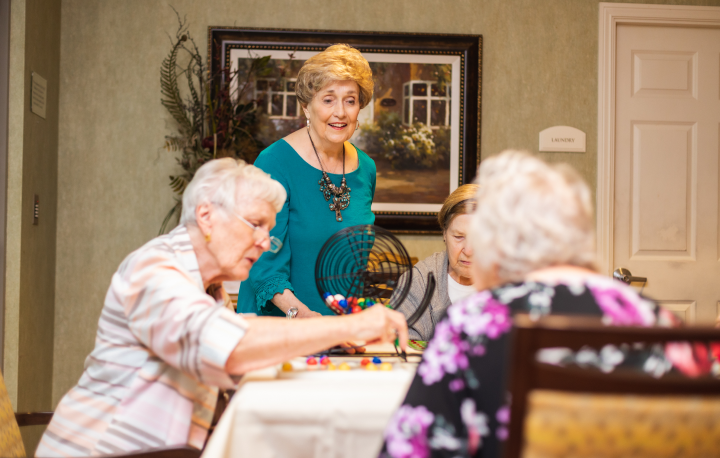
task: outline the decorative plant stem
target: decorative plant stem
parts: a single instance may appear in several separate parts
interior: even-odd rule
[[[231,157],[252,163],[263,146],[253,134],[257,108],[254,100],[247,102],[248,94],[252,87],[255,75],[262,74],[269,61],[269,56],[253,60],[250,70],[242,82],[238,81],[236,93],[230,93],[230,85],[234,78],[238,78],[238,73],[223,67],[219,75],[211,74],[196,44],[188,31],[187,21],[176,12],[178,19],[178,30],[171,40],[172,48],[160,66],[161,103],[169,112],[177,124],[177,134],[166,136],[165,147],[168,151],[179,152],[178,163],[183,171],[170,177],[170,187],[175,194],[175,204],[166,215],[160,227],[160,234],[167,232],[173,220],[178,221],[182,211],[182,195],[199,167],[211,160],[220,157]],[[178,78],[184,75],[185,86],[181,91]],[[182,67],[179,62],[188,61]],[[182,93],[189,94],[184,100]]]

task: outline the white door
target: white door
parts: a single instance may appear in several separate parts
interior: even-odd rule
[[[648,278],[644,293],[675,312],[688,322],[712,323],[720,312],[720,227],[718,194],[720,121],[720,28],[618,25],[616,54],[614,231],[613,268],[626,267],[635,276]]]

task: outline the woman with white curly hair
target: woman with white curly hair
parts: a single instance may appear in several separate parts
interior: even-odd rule
[[[188,446],[201,449],[207,437],[220,388],[234,388],[240,374],[302,355],[311,354],[353,338],[362,341],[391,341],[398,335],[404,348],[408,333],[402,314],[378,306],[350,316],[297,321],[276,318],[239,316],[230,308],[220,282],[246,280],[251,268],[264,251],[278,251],[282,244],[269,233],[287,196],[284,187],[258,168],[230,158],[210,161],[199,169],[185,191],[180,225],[168,234],[157,237],[127,256],[114,274],[100,316],[94,350],[87,358],[81,380],[61,400],[38,448],[36,456],[90,456],[115,454],[174,446]]]
[[[526,313],[537,316],[549,314],[577,314],[601,316],[610,324],[637,325],[669,324],[674,321],[667,312],[641,297],[629,286],[598,274],[594,266],[594,222],[590,190],[575,171],[565,165],[550,165],[524,152],[506,151],[481,163],[478,175],[477,206],[471,216],[469,237],[473,250],[472,274],[477,293],[450,306],[446,315],[437,325],[406,399],[386,428],[385,445],[380,456],[393,458],[463,456],[499,457],[508,434],[509,400],[505,390],[508,365],[508,346],[513,314]],[[633,358],[641,367],[648,353]]]

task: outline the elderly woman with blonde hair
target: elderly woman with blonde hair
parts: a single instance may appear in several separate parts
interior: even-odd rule
[[[563,165],[550,165],[524,152],[507,151],[480,163],[478,177],[477,207],[472,213],[468,237],[473,248],[472,278],[478,292],[450,306],[446,315],[437,325],[406,399],[387,426],[382,457],[501,457],[503,442],[508,436],[509,399],[505,390],[508,368],[508,348],[513,314],[522,313],[538,316],[549,314],[576,314],[602,316],[607,324],[648,325],[673,322],[669,314],[643,298],[631,287],[597,273],[594,266],[594,222],[590,189],[573,170]],[[624,360],[614,355],[609,364],[619,364]],[[645,368],[643,359],[634,360]]]
[[[412,281],[409,293],[398,309],[408,318],[415,313],[422,303],[428,285],[428,275],[432,273],[436,281],[436,286],[427,309],[409,329],[410,338],[423,341],[429,340],[433,333],[436,324],[444,315],[447,308],[453,303],[465,298],[475,292],[472,276],[473,250],[468,238],[470,228],[471,214],[475,207],[475,195],[479,186],[475,184],[466,184],[459,187],[446,198],[438,215],[438,222],[443,234],[443,240],[446,246],[445,251],[437,252],[413,266]]]
[[[246,279],[251,268],[264,251],[281,249],[281,243],[268,234],[275,224],[275,215],[286,200],[285,189],[265,173],[240,161],[227,158],[209,162],[199,169],[185,191],[180,225],[168,234],[154,239],[127,256],[113,276],[100,316],[94,350],[86,359],[84,371],[77,385],[62,398],[36,452],[38,456],[88,456],[116,454],[162,447],[187,446],[201,449],[206,439],[218,396],[218,388],[233,388],[240,375],[248,371],[331,347],[348,339],[390,341],[399,333],[402,344],[407,336],[405,321],[400,313],[379,306],[351,316],[291,322],[284,319],[240,316],[206,293],[209,288],[222,292],[221,282]]]
[[[266,253],[259,259],[248,280],[240,284],[238,312],[304,318],[333,314],[319,296],[315,286],[314,266],[321,247],[330,236],[345,227],[375,222],[371,207],[375,189],[376,171],[374,161],[348,141],[359,126],[358,113],[372,101],[374,82],[369,64],[359,51],[347,45],[337,44],[305,61],[297,77],[296,94],[307,121],[307,126],[274,143],[260,154],[254,165],[270,174],[283,185],[288,194],[271,234],[283,242],[283,249],[275,253]]]

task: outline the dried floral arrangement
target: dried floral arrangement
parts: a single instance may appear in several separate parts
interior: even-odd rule
[[[160,228],[160,234],[165,233],[173,220],[178,222],[182,208],[182,194],[200,166],[215,158],[232,157],[252,163],[264,147],[257,134],[257,104],[248,95],[252,88],[252,79],[268,72],[269,57],[252,59],[250,68],[241,75],[221,66],[221,75],[211,74],[205,60],[202,56],[197,45],[189,33],[187,21],[175,11],[178,17],[178,29],[174,37],[170,38],[171,50],[162,63],[160,71],[161,102],[177,123],[177,134],[165,136],[165,147],[168,151],[180,153],[177,160],[182,169],[181,173],[170,176],[170,186],[175,195],[175,204],[166,215]],[[237,85],[230,84],[237,79]]]

